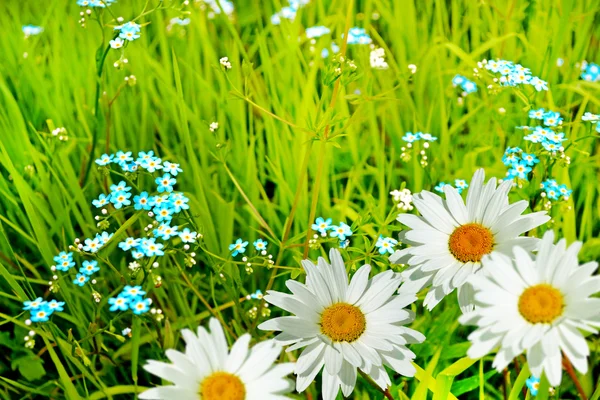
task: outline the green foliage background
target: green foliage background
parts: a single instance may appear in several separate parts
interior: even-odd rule
[[[196,7],[189,7],[191,22],[182,32],[165,30],[179,5],[163,2],[162,8],[142,18],[142,36],[124,50],[129,63],[120,71],[112,66],[121,53],[110,50],[100,84],[99,119],[94,116],[97,49],[105,49],[111,32],[90,22],[82,29],[75,1],[4,1],[0,5],[0,282],[0,397],[5,398],[130,398],[143,387],[159,383],[138,367],[146,358],[163,359],[163,349],[181,345],[177,329],[205,323],[210,314],[197,295],[205,297],[236,334],[249,330],[257,341],[266,337],[246,311],[258,304],[236,300],[268,285],[282,290],[290,275],[303,279],[300,267],[311,212],[352,224],[356,234],[344,256],[351,270],[368,261],[383,271],[391,265],[372,248],[379,233],[390,236],[399,230],[389,192],[403,185],[416,192],[456,178],[469,179],[477,167],[485,167],[488,176],[505,176],[501,157],[506,146],[525,145],[516,126],[527,124],[527,110],[542,107],[558,111],[565,117],[564,132],[573,144],[567,153],[574,160],[569,168],[554,165],[552,177],[574,189],[571,201],[553,208],[551,228],[570,241],[585,241],[581,261],[600,259],[599,145],[589,124],[580,121],[584,111],[600,113],[600,84],[580,81],[577,61],[599,61],[600,5],[597,1],[469,1],[315,1],[303,8],[295,22],[273,27],[269,17],[283,6],[279,1],[246,0],[237,2],[233,20],[221,15],[212,20]],[[167,318],[158,324],[136,318],[132,340],[119,336],[126,322],[111,323],[112,314],[92,301],[90,291],[65,282],[56,297],[68,303],[40,333],[33,351],[24,349],[22,339],[27,333],[20,302],[35,296],[46,296],[53,256],[78,238],[90,237],[97,231],[90,203],[102,191],[105,177],[93,166],[88,179],[82,179],[95,132],[99,132],[94,158],[107,150],[154,150],[165,159],[179,163],[185,171],[177,185],[190,197],[195,224],[202,227],[205,249],[218,257],[200,253],[197,266],[162,265],[163,286],[150,293]],[[465,359],[468,329],[457,325],[459,311],[452,296],[430,313],[415,305],[418,316],[413,326],[427,335],[426,343],[413,347],[421,369],[415,380],[394,376],[393,398],[444,399],[449,390],[459,398],[504,398],[504,392],[521,399],[526,370],[520,376],[513,363],[505,377],[491,369],[491,357],[476,361]],[[302,35],[304,26],[328,25],[339,38],[349,17],[350,25],[365,27],[377,45],[385,48],[389,70],[371,70],[368,47],[350,46],[347,54],[359,65],[359,79],[341,87],[333,102],[334,88],[321,82],[328,64],[318,55],[329,39],[319,39],[314,53]],[[550,83],[548,92],[504,90],[498,94],[489,93],[484,84],[460,106],[450,81],[457,72],[471,78],[479,60],[500,57],[519,62]],[[237,238],[267,238],[278,269],[260,267],[247,276],[241,262],[232,263],[227,246]],[[429,165],[423,169],[416,156],[406,162],[400,159],[405,131],[424,131],[440,137],[428,151]],[[580,378],[587,393],[598,399],[598,339],[590,336],[592,369]],[[514,199],[525,198],[540,207],[538,185],[545,173],[539,165],[531,184],[511,193]],[[126,19],[138,16],[145,2],[121,0],[111,8]],[[101,274],[97,288],[107,296],[125,283],[106,271]],[[383,398],[360,377],[354,399]],[[43,25],[44,34],[24,40],[20,25]],[[565,376],[557,398],[577,396],[572,382]],[[59,125],[67,128],[70,139],[61,143],[47,133]],[[227,55],[234,66],[225,76],[217,62]],[[319,384],[296,397],[318,399]],[[124,76],[135,74],[137,85],[122,87]],[[216,120],[221,126],[213,135],[207,125]],[[418,71],[412,76],[407,64],[416,64]],[[311,249],[309,257],[316,258],[319,252]],[[120,89],[118,99],[107,105]]]

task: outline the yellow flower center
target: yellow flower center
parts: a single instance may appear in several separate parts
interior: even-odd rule
[[[246,391],[244,383],[235,375],[225,372],[215,372],[204,379],[200,385],[200,393],[203,400],[244,400],[246,397]]]
[[[528,288],[520,295],[518,305],[519,312],[527,321],[533,324],[540,323],[551,323],[563,313],[564,305],[564,299],[562,294],[559,290],[548,284],[539,284]]]
[[[479,262],[484,255],[491,253],[494,243],[494,237],[490,230],[477,223],[472,223],[460,226],[454,230],[449,239],[449,249],[452,255],[459,261],[464,263],[469,262]]]
[[[347,342],[352,342],[358,339],[364,332],[366,328],[366,322],[364,314],[358,307],[345,303],[336,303],[326,308],[321,315],[321,319],[320,323],[322,333],[326,335],[332,340],[336,342],[346,341]]]

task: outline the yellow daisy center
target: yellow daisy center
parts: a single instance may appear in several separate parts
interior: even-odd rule
[[[215,372],[204,379],[200,385],[200,393],[203,400],[244,400],[246,396],[246,391],[244,383],[235,375],[225,372]]]
[[[527,321],[533,324],[540,323],[551,323],[563,313],[564,305],[564,299],[562,294],[559,290],[548,284],[539,284],[528,288],[520,295],[518,305],[519,312]]]
[[[336,342],[346,341],[347,342],[352,342],[358,339],[364,332],[366,328],[366,322],[364,314],[358,307],[345,303],[336,303],[326,308],[321,315],[321,319],[320,323],[322,333],[326,335],[332,340]]]
[[[449,249],[452,255],[459,261],[464,263],[469,262],[479,262],[484,255],[491,253],[494,243],[494,237],[490,230],[477,223],[472,223],[460,226],[454,230],[449,239]]]

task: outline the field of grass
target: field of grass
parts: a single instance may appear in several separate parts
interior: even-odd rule
[[[594,0],[518,1],[514,0],[466,1],[314,0],[299,9],[295,19],[273,24],[270,17],[288,4],[283,1],[234,0],[235,10],[230,16],[194,1],[122,0],[82,18],[77,0],[0,1],[0,397],[4,399],[129,399],[162,381],[141,368],[149,359],[165,360],[164,349],[184,347],[179,330],[207,324],[212,315],[225,324],[229,343],[247,331],[255,343],[274,336],[256,327],[271,317],[290,314],[249,295],[273,289],[288,293],[286,279],[306,279],[300,261],[325,256],[340,243],[334,238],[313,239],[312,223],[320,216],[351,225],[350,246],[340,251],[350,275],[365,263],[372,264],[372,274],[391,269],[402,271],[374,246],[379,236],[396,238],[403,225],[396,221],[397,213],[418,212],[398,209],[389,192],[406,187],[413,194],[459,178],[469,181],[479,167],[490,177],[505,178],[507,169],[502,160],[506,147],[520,146],[542,160],[509,194],[511,202],[525,199],[536,212],[547,208],[552,220],[529,233],[539,237],[548,229],[570,242],[583,241],[579,262],[600,261],[600,134],[582,116],[587,112],[600,113],[600,83],[581,80],[581,61],[600,62],[600,5]],[[446,399],[521,399],[530,396],[524,383],[529,376],[524,355],[518,358],[502,373],[492,368],[493,354],[474,361],[466,357],[472,327],[461,326],[454,292],[430,312],[423,305],[424,291],[411,306],[417,317],[410,327],[426,335],[426,342],[409,346],[416,355],[417,374],[412,379],[390,372],[393,385],[384,393],[360,375],[351,399]],[[152,151],[161,158],[180,165],[176,188],[190,199],[185,223],[202,236],[186,253],[180,245],[161,257],[144,258],[138,271],[127,267],[133,259],[116,246],[128,236],[139,237],[150,220],[143,212],[110,209],[107,220],[91,202],[123,178],[140,190],[155,191],[151,177],[111,172],[93,162],[103,154],[120,151]],[[101,267],[94,280],[80,287],[72,283],[76,273],[51,271],[56,254],[103,231],[117,234],[96,256]],[[533,124],[527,113],[538,108],[560,112],[569,164],[548,155],[540,146],[523,140],[524,132],[516,127]],[[588,335],[590,370],[574,379],[566,373],[552,398],[600,398],[600,342],[596,335]],[[529,86],[501,87],[478,61],[498,58],[520,63],[549,84],[547,92]],[[109,312],[108,299],[118,295],[124,285],[141,284],[159,313]],[[27,325],[23,302],[40,297],[65,301],[64,311],[54,313],[49,322]],[[389,69],[370,68],[370,45],[345,44],[348,28],[361,27],[384,52]],[[142,24],[140,37],[121,49],[110,49],[117,16]],[[540,182],[551,178],[573,190],[568,201],[541,198]],[[458,73],[478,84],[476,92],[464,96],[451,82]],[[424,148],[422,140],[407,148],[404,133],[420,131],[439,138]],[[239,238],[249,242],[246,261],[232,256],[229,246]],[[321,399],[320,377],[306,391],[289,395],[298,399]],[[345,56],[338,78],[339,56],[320,57],[333,39]],[[332,32],[310,42],[304,29],[316,25],[327,26]],[[253,250],[253,241],[265,239],[272,259]],[[22,26],[30,23],[45,28],[41,34],[24,37]],[[280,361],[295,361],[299,351],[282,353]],[[183,27],[170,21],[173,17],[190,18]],[[232,69],[219,64],[227,56]]]

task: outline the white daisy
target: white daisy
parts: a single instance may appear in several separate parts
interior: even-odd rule
[[[295,371],[297,375],[296,390],[300,392],[305,390],[324,366],[322,377],[322,395],[324,400],[336,399],[340,386],[345,397],[353,392],[357,377],[357,367],[367,374],[383,389],[391,385],[385,365],[405,376],[413,376],[416,370],[410,361],[416,356],[405,346],[410,343],[421,343],[425,338],[421,333],[403,326],[414,320],[414,312],[402,309],[416,300],[415,294],[394,295],[401,281],[400,275],[389,270],[369,279],[370,265],[364,265],[353,275],[350,285],[344,263],[338,250],[332,249],[330,253],[331,265],[320,257],[317,266],[305,259],[302,263],[307,275],[305,284],[292,280],[287,280],[286,285],[293,294],[269,291],[264,300],[296,315],[271,319],[261,324],[259,329],[282,331],[275,339],[284,345],[294,344],[287,351],[305,348],[297,360]]]
[[[472,309],[472,288],[466,281],[480,270],[482,257],[494,251],[509,254],[513,246],[518,245],[530,251],[536,250],[539,239],[520,235],[550,220],[545,211],[521,215],[528,206],[528,202],[523,200],[509,205],[508,196],[512,183],[508,180],[503,182],[497,187],[496,178],[492,178],[484,185],[484,169],[479,169],[474,175],[468,189],[466,205],[456,189],[449,185],[444,186],[445,200],[427,190],[413,196],[413,203],[422,216],[407,214],[400,214],[397,220],[412,229],[400,232],[400,241],[412,246],[398,251],[389,257],[391,262],[410,265],[401,275],[405,281],[400,290],[406,293],[411,292],[415,293],[431,285],[423,304],[431,310],[447,295],[458,288],[459,305],[464,312]]]
[[[289,399],[285,394],[293,390],[293,383],[285,377],[293,371],[294,363],[273,364],[281,352],[281,347],[273,340],[262,341],[249,349],[250,335],[245,333],[235,342],[230,352],[221,324],[213,318],[209,321],[210,333],[203,327],[199,327],[196,335],[190,330],[182,330],[182,335],[186,343],[185,353],[170,349],[166,350],[166,355],[172,364],[151,360],[143,368],[149,372],[173,383],[174,385],[152,388],[139,395],[139,399],[190,400],[278,400]]]
[[[473,278],[472,283],[476,291],[475,298],[476,306],[475,311],[462,315],[459,320],[463,324],[479,326],[468,338],[472,343],[467,356],[476,359],[484,356],[495,348],[499,349],[492,365],[499,371],[503,370],[513,358],[525,351],[530,368],[534,376],[540,376],[544,371],[552,387],[560,384],[562,372],[562,354],[567,357],[578,371],[585,375],[588,369],[587,358],[590,349],[580,330],[597,333],[595,327],[600,327],[600,298],[589,297],[600,290],[600,276],[591,276],[599,265],[594,261],[579,266],[577,258],[582,243],[576,242],[567,248],[564,238],[553,246],[554,234],[548,231],[543,237],[536,257],[533,261],[529,253],[521,247],[514,247],[514,259],[495,252],[483,259],[483,269],[487,272]]]

